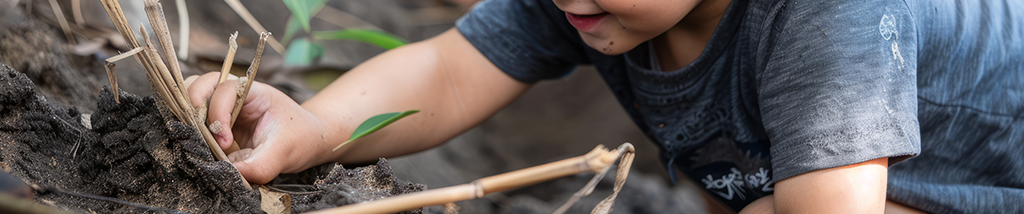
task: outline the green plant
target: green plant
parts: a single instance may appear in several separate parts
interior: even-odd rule
[[[345,39],[358,41],[379,46],[386,49],[392,49],[407,44],[405,40],[387,32],[372,30],[356,29],[352,29],[325,31],[312,31],[309,23],[313,16],[319,12],[326,4],[328,0],[282,0],[292,13],[292,16],[286,26],[285,33],[282,41],[286,43],[290,42],[285,51],[285,64],[289,66],[306,66],[311,65],[313,60],[319,57],[323,54],[323,47],[315,42],[318,40],[340,40]],[[312,38],[299,38],[292,40],[301,28]]]
[[[328,0],[282,0],[292,13],[292,17],[286,26],[285,34],[282,41],[287,43],[296,35],[301,27],[308,35],[312,35],[312,39],[308,38],[299,38],[290,42],[285,51],[285,64],[289,66],[310,66],[314,60],[323,54],[323,47],[313,41],[318,40],[327,40],[348,39],[376,45],[386,49],[391,49],[407,44],[405,40],[386,32],[369,30],[353,29],[326,31],[312,31],[309,23],[314,14],[318,13],[326,4]],[[406,116],[419,112],[419,110],[408,110],[410,111],[386,113],[374,116],[368,119],[355,129],[349,140],[332,149],[336,150],[349,143],[374,132]]]
[[[419,110],[408,110],[410,111],[386,113],[374,116],[368,119],[358,126],[353,133],[350,138],[350,139],[339,145],[332,150],[336,150],[351,142],[376,131],[400,119],[412,114],[419,112]]]

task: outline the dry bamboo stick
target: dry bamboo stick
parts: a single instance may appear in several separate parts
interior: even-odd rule
[[[101,2],[115,26],[119,33],[125,40],[126,45],[131,49],[138,47],[138,42],[133,32],[128,25],[123,12],[118,1],[119,0],[101,0]]]
[[[555,162],[479,179],[470,183],[381,199],[373,201],[317,211],[310,213],[394,213],[426,206],[441,205],[452,202],[479,198],[487,194],[518,187],[530,185],[549,180],[586,171],[600,172],[612,166],[615,161],[622,157],[622,162],[631,164],[632,155],[625,155],[633,153],[632,144],[625,143],[616,150],[610,151],[601,146],[584,155]]]
[[[238,89],[236,95],[236,102],[231,115],[231,120],[229,124],[229,128],[233,126],[237,118],[246,99],[252,85],[255,81],[255,79],[264,49],[266,43],[268,38],[272,38],[272,34],[269,32],[261,32],[259,42],[257,46],[256,53],[251,65],[246,72],[246,76],[244,78],[240,78],[238,84]]]
[[[229,48],[222,66],[221,71],[220,78],[218,84],[222,83],[227,80],[227,79],[230,74],[230,70],[233,64],[234,59],[236,51],[238,46],[236,41],[238,33],[236,30],[229,38]],[[236,151],[240,150],[240,146],[236,141],[232,141],[230,148],[225,149],[225,153],[232,153]],[[214,127],[218,130],[223,129],[223,124],[219,121],[214,121],[210,126],[212,130]],[[231,120],[234,121],[234,116]]]
[[[236,41],[238,33],[236,30],[229,38],[229,48],[222,66],[221,71],[220,78],[217,84],[225,82],[228,77],[235,57],[235,55],[238,46]]]
[[[168,29],[165,16],[163,12],[162,5],[156,0],[145,0],[145,10],[152,27],[162,48],[171,73],[176,85],[183,86],[183,79],[181,75],[181,71],[177,55],[173,47],[169,30]],[[188,94],[187,89],[183,87],[179,87],[180,94]],[[186,95],[186,100],[189,100]]]
[[[180,51],[178,54],[178,58],[187,61],[188,57],[188,51],[190,27],[190,19],[187,8],[185,0],[176,0],[176,4],[178,13],[179,21],[179,39]]]
[[[144,25],[140,24],[140,33],[146,46],[143,52],[146,56],[146,61],[148,61],[154,69],[159,80],[163,81],[163,83],[167,88],[169,96],[166,101],[179,111],[175,113],[179,120],[186,123],[194,116],[194,112],[189,112],[190,108],[183,108],[191,105],[188,99],[189,98],[180,92],[182,87],[177,84],[167,67],[160,58],[147,33],[145,30]]]
[[[134,55],[138,53],[144,49],[141,48],[136,48],[127,52],[111,57],[107,58],[104,63],[105,67],[111,87],[112,93],[114,94],[115,102],[119,104],[119,89],[117,79],[116,68],[115,70],[116,65],[115,62]]]
[[[268,32],[254,17],[244,6],[239,0],[223,0],[248,24],[257,32]],[[269,42],[272,48],[277,52],[282,55],[284,55],[285,47],[278,41],[274,37],[270,37]]]
[[[61,28],[63,32],[67,38],[68,42],[72,45],[76,45],[77,43],[72,33],[69,25],[59,5],[56,0],[49,0],[49,3]]]

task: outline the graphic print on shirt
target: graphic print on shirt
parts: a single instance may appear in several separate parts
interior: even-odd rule
[[[905,61],[900,52],[899,45],[898,46],[899,33],[898,28],[899,30],[898,22],[895,16],[889,13],[885,13],[881,18],[879,26],[879,31],[882,37],[887,41],[891,40],[890,48],[893,56],[894,61],[898,62],[897,66],[898,70],[903,70],[903,65]]]
[[[762,150],[758,143],[743,144],[749,148],[739,148],[736,142],[726,137],[718,137],[695,151],[691,157],[690,169],[696,173],[704,174],[699,180],[706,190],[717,195],[726,200],[737,200],[741,201],[754,200],[772,193],[774,183],[771,178],[771,169],[770,158],[761,154],[767,154],[767,150]],[[714,171],[708,171],[712,169],[719,169]],[[721,171],[727,169],[729,171]]]

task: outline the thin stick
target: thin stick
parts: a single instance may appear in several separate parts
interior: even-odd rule
[[[173,47],[169,30],[168,29],[163,11],[162,6],[157,0],[145,0],[145,10],[149,20],[157,38],[160,43],[166,58],[166,62],[169,66],[171,74],[176,85],[184,86],[180,67],[177,56]],[[183,94],[188,94],[187,89],[180,86],[179,91]]]
[[[459,185],[403,195],[362,203],[355,204],[324,210],[316,211],[310,213],[394,213],[426,206],[441,205],[452,202],[480,198],[487,194],[518,187],[530,185],[549,180],[586,171],[599,172],[611,167],[615,161],[622,157],[624,162],[632,163],[624,159],[634,157],[624,153],[632,153],[632,144],[625,143],[615,151],[606,150],[603,146],[599,146],[587,154],[580,156],[542,165],[479,179],[468,184]]]
[[[71,0],[72,7],[72,11],[74,18],[75,21],[79,28],[84,28],[86,23],[85,22],[82,12],[81,7],[81,0]]]
[[[222,66],[220,77],[218,84],[223,83],[228,78],[235,56],[236,51],[238,46],[236,41],[238,33],[236,30],[229,38],[229,48]]]
[[[614,186],[613,193],[605,199],[600,202],[591,213],[606,213],[610,212],[615,199],[625,183],[630,168],[635,155],[635,150],[633,146],[627,143],[619,147],[618,150],[622,155],[620,159],[619,167],[616,176],[616,180]],[[601,179],[610,171],[610,167],[603,170],[592,178],[586,185],[586,186],[577,192],[564,204],[552,213],[554,214],[561,214],[566,212],[569,208],[583,197],[591,194]]]
[[[63,32],[67,38],[68,42],[73,45],[76,45],[77,43],[74,37],[71,32],[70,27],[59,5],[56,0],[49,0],[49,5],[50,3],[51,8],[55,14],[57,20],[60,25]]]
[[[246,73],[246,77],[239,80],[239,88],[235,105],[231,115],[231,120],[229,124],[229,128],[233,126],[238,116],[245,101],[256,76],[265,45],[268,39],[272,37],[272,34],[268,32],[262,32],[260,35],[260,39],[256,50],[256,54],[251,64]]]
[[[115,62],[134,55],[138,53],[144,49],[140,48],[136,48],[127,52],[111,57],[107,58],[104,63],[105,67],[111,87],[112,93],[114,94],[115,102],[120,104],[119,99],[119,91],[117,79],[116,66]]]
[[[176,0],[176,5],[178,10],[179,24],[180,24],[179,31],[179,49],[178,58],[187,61],[188,57],[188,53],[190,26],[190,19],[185,1],[183,0]]]
[[[248,24],[257,32],[268,32],[254,17],[244,6],[239,0],[223,0]],[[282,55],[284,54],[285,47],[278,41],[274,37],[270,37],[269,42],[272,48],[277,52]]]
[[[380,28],[352,14],[335,8],[328,5],[324,5],[324,6],[319,12],[314,15],[314,17],[342,28],[349,29],[364,29],[368,30],[385,31]]]

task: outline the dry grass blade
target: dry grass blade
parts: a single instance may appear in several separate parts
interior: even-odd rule
[[[229,42],[229,48],[222,66],[221,71],[220,78],[217,84],[225,82],[228,77],[235,57],[235,55],[238,46],[236,41],[238,33],[237,31],[230,35]]]
[[[60,25],[63,32],[67,38],[68,42],[72,45],[76,45],[77,43],[72,33],[69,25],[59,5],[56,0],[49,0],[49,3],[54,13],[57,20]]]
[[[119,61],[123,59],[134,55],[142,51],[142,48],[136,48],[127,52],[111,57],[107,58],[104,63],[106,71],[108,75],[108,78],[110,82],[112,93],[114,94],[115,102],[119,103],[119,89],[117,81],[116,66],[115,62]]]
[[[242,4],[239,0],[224,0],[239,16],[257,32],[268,32]],[[280,54],[284,55],[285,48],[276,38],[270,37],[268,41],[273,49]]]
[[[601,146],[584,155],[559,161],[475,180],[471,183],[403,195],[329,209],[317,211],[310,213],[394,213],[426,206],[441,205],[452,202],[479,198],[491,193],[533,184],[586,171],[596,172],[607,171],[618,159],[620,163],[621,182],[624,183],[625,176],[632,161],[633,146],[627,142],[614,151],[610,151]],[[616,179],[616,190],[620,189],[620,180]],[[615,197],[609,197],[612,201]]]

